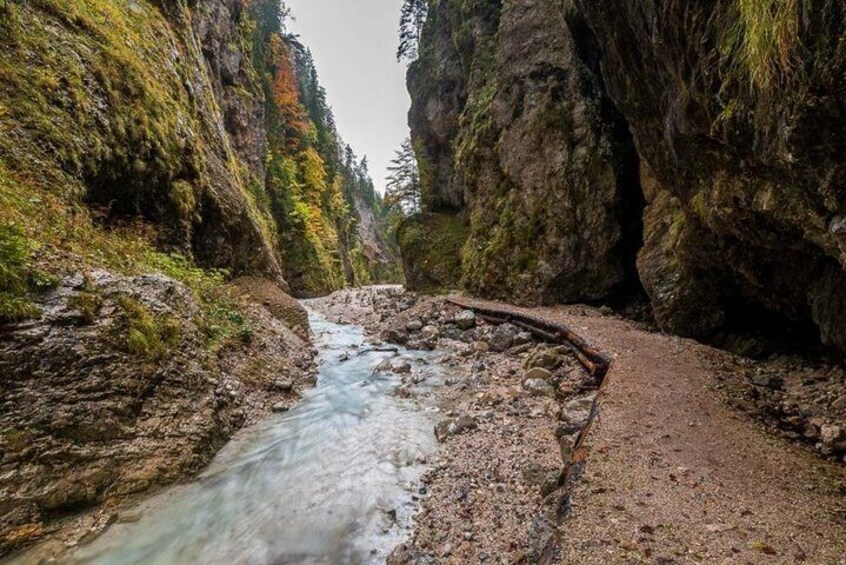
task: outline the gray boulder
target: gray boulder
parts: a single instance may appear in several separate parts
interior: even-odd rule
[[[466,330],[473,329],[476,325],[476,317],[475,313],[471,310],[464,310],[459,313],[453,318],[453,322],[459,329]]]
[[[489,337],[488,342],[492,350],[498,352],[504,352],[514,345],[514,340],[520,332],[519,328],[509,323],[505,323],[498,326]]]
[[[551,398],[555,396],[555,389],[547,380],[540,378],[525,378],[522,383],[523,388],[533,396],[542,396]]]

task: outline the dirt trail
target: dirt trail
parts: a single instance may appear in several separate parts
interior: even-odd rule
[[[846,504],[838,490],[846,477],[842,466],[826,463],[813,454],[771,434],[726,405],[716,387],[721,364],[730,362],[730,356],[691,341],[643,331],[631,322],[608,317],[590,308],[576,307],[521,309],[490,302],[472,301],[479,305],[509,308],[565,323],[615,357],[601,393],[599,414],[585,441],[590,453],[583,473],[571,493],[572,510],[558,531],[557,549],[551,561],[564,563],[691,562],[726,563],[846,563]]]

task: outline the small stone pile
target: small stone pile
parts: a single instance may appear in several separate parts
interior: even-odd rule
[[[790,439],[807,444],[825,458],[846,462],[846,372],[841,366],[809,365],[806,360],[787,357],[781,357],[763,361],[737,359],[737,366],[724,368],[720,386],[725,392],[729,402],[754,416],[766,425],[775,429]]]

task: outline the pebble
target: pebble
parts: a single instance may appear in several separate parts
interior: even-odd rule
[[[471,430],[476,429],[478,425],[476,419],[470,416],[465,415],[457,418],[447,419],[437,423],[435,427],[435,435],[439,442],[445,441],[448,437],[457,435],[467,430]]]
[[[523,380],[522,387],[533,396],[541,396],[554,397],[555,393],[555,389],[543,378],[527,378]]]
[[[435,339],[440,336],[440,331],[438,327],[431,325],[427,325],[422,328],[420,332],[421,339],[427,341]]]
[[[823,444],[829,447],[845,439],[843,429],[835,425],[827,424],[820,427],[820,437]]]
[[[283,392],[289,392],[293,389],[294,385],[293,381],[290,379],[285,379],[283,380],[277,380],[273,382],[272,386],[272,390]]]
[[[550,379],[553,375],[550,371],[544,368],[538,366],[533,368],[526,372],[524,376],[524,380],[535,379],[546,380]]]
[[[411,364],[407,361],[401,361],[391,365],[392,372],[399,374],[405,374],[410,373],[412,369]]]

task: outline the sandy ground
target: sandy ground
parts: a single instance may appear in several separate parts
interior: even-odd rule
[[[468,414],[476,419],[477,427],[446,440],[434,469],[429,475],[414,536],[388,561],[394,563],[793,563],[846,564],[846,474],[842,465],[826,462],[808,448],[783,438],[728,403],[725,375],[741,370],[733,356],[690,341],[649,331],[632,323],[585,306],[521,310],[567,324],[615,358],[597,401],[599,410],[585,437],[586,463],[563,498],[554,493],[556,473],[563,465],[555,433],[562,417],[548,400],[528,396],[520,390],[524,353],[513,355],[478,352],[463,358],[460,347],[443,340],[437,342],[469,368],[471,376],[459,387],[444,391],[445,417]],[[430,311],[449,310],[441,299],[426,299],[398,313],[395,298],[386,300],[373,290],[331,297],[323,306],[338,319],[362,323],[374,334]]]
[[[590,452],[584,472],[571,495],[572,511],[557,531],[558,550],[553,560],[562,563],[795,563],[846,563],[846,504],[843,487],[846,476],[843,466],[824,462],[813,453],[779,438],[728,406],[718,389],[721,375],[732,362],[729,355],[687,340],[643,331],[628,321],[610,318],[579,306],[530,310],[550,319],[565,322],[615,357],[600,397],[598,416],[587,437]]]

